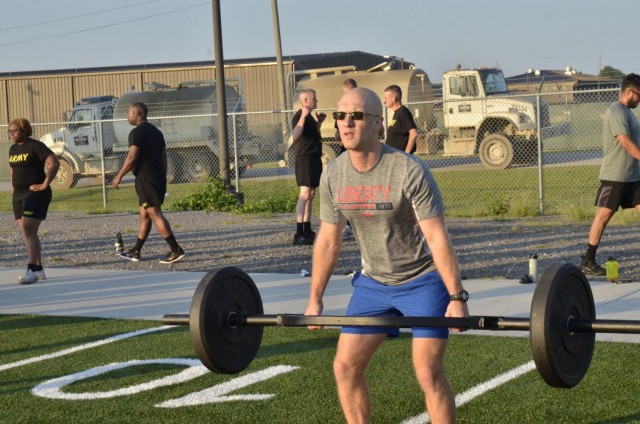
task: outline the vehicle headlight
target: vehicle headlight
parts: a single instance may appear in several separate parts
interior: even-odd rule
[[[519,115],[519,123],[524,124],[526,124],[532,122],[529,116],[525,114],[521,113]]]

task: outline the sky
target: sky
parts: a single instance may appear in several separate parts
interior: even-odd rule
[[[596,74],[607,64],[626,73],[640,72],[640,58],[635,47],[638,37],[637,0],[617,0],[610,2],[587,0],[457,0],[220,0],[223,53],[226,59],[276,57],[272,2],[277,2],[283,56],[354,51],[400,57],[427,72],[431,81],[439,81],[443,73],[459,64],[465,67],[499,66],[507,77],[525,73],[530,69],[564,69],[569,66],[581,73]],[[3,6],[0,30],[0,73],[214,60],[213,16],[211,0],[22,0]]]

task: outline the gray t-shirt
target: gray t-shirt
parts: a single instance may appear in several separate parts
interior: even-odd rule
[[[428,219],[444,213],[444,206],[438,186],[424,161],[383,144],[380,158],[373,168],[366,172],[358,172],[352,165],[347,152],[329,163],[321,178],[320,187],[320,218],[323,222],[337,224],[346,218],[351,226],[362,255],[363,274],[387,285],[399,285],[435,269],[428,247],[420,228],[419,221]]]
[[[599,179],[607,181],[628,182],[640,181],[640,162],[625,151],[616,138],[616,136],[623,134],[627,135],[632,139],[634,143],[640,147],[640,130],[638,121],[630,108],[623,105],[618,102],[614,102],[605,113],[603,131],[603,154],[604,156],[600,170]]]

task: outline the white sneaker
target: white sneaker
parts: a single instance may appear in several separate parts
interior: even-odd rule
[[[40,281],[46,280],[46,278],[47,278],[45,273],[44,270],[39,270],[41,271],[35,271],[35,273],[39,282]]]
[[[30,284],[36,282],[38,279],[36,272],[31,270],[27,270],[25,274],[19,277],[19,283],[22,284]]]

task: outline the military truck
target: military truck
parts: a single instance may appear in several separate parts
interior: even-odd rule
[[[567,133],[571,130],[568,124],[551,126],[548,105],[541,101],[539,106],[533,96],[510,96],[502,70],[495,68],[463,69],[459,68],[446,72],[442,79],[442,102],[435,100],[432,86],[426,72],[419,69],[355,71],[353,67],[336,68],[301,71],[290,75],[289,84],[292,94],[304,88],[315,88],[319,102],[319,109],[333,109],[342,94],[342,82],[347,78],[354,78],[359,85],[372,89],[383,99],[385,87],[394,84],[400,86],[403,92],[403,102],[413,113],[418,129],[417,153],[434,154],[441,152],[446,157],[465,157],[477,155],[484,166],[491,169],[503,169],[517,163],[532,163],[538,158],[538,131],[543,139]],[[339,149],[339,142],[335,141],[334,121],[329,113],[321,128],[324,162],[334,158]],[[285,162],[292,167],[293,141],[290,136],[286,139]],[[295,75],[305,75],[294,87]],[[444,130],[437,125],[440,112]],[[394,113],[388,109],[387,120]]]
[[[60,159],[60,168],[52,185],[58,188],[74,187],[80,178],[103,176],[103,168],[106,181],[112,180],[120,169],[128,151],[128,135],[133,127],[126,120],[128,106],[135,102],[144,102],[149,109],[148,120],[163,132],[167,147],[168,171],[168,182],[197,182],[219,174],[219,148],[217,126],[217,105],[215,81],[208,80],[180,83],[177,88],[155,83],[149,83],[150,91],[128,92],[117,98],[111,95],[85,98],[77,102],[64,126],[56,131],[44,135],[41,139]],[[227,80],[225,90],[228,112],[243,112],[244,106],[240,80]],[[248,142],[238,145],[238,167],[240,174],[258,157],[259,150]],[[241,115],[236,122],[236,132],[247,134],[246,116]],[[229,152],[231,169],[235,168],[234,146],[229,146]]]
[[[433,132],[430,137],[442,140],[443,156],[469,156],[477,154],[485,167],[492,169],[504,169],[515,163],[527,163],[536,162],[538,155],[538,135],[540,131],[541,140],[569,132],[570,128],[567,123],[551,126],[548,105],[541,100],[539,106],[533,96],[514,96],[510,95],[502,70],[495,68],[463,69],[458,68],[444,74],[442,82],[443,110],[444,124],[448,134]]]
[[[403,103],[411,110],[421,133],[426,134],[436,126],[433,109],[433,88],[425,71],[416,68],[397,70],[384,70],[380,66],[367,70],[357,72],[353,66],[326,68],[311,70],[297,71],[289,74],[288,79],[289,92],[292,97],[291,101],[294,105],[298,102],[296,93],[305,88],[314,88],[319,99],[318,110],[327,109],[334,110],[338,101],[343,94],[342,85],[345,79],[352,78],[357,82],[358,86],[366,87],[373,90],[383,99],[385,88],[393,84],[399,85],[403,93]],[[330,112],[327,116],[321,127],[323,163],[335,158],[340,151],[340,142],[335,140],[335,121]],[[293,168],[294,149],[292,136],[286,136],[285,163]],[[394,114],[389,110],[388,119]],[[296,82],[297,78],[302,74],[303,78]]]

